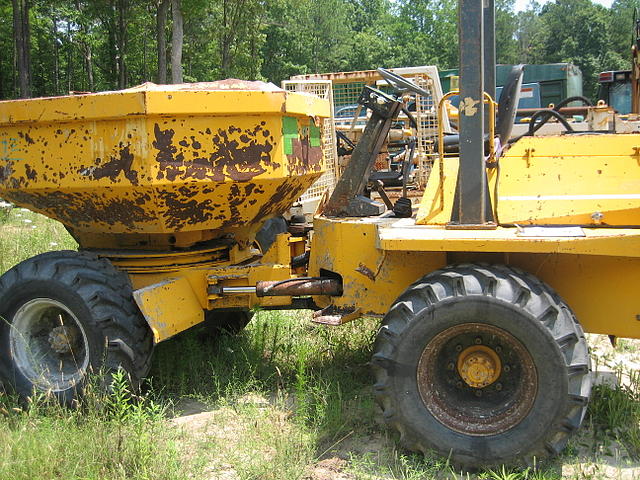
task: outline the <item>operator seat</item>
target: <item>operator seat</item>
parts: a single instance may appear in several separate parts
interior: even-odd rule
[[[501,93],[499,101],[495,130],[495,134],[500,140],[500,145],[506,145],[511,135],[515,121],[518,105],[520,98],[524,69],[524,64],[513,66]]]
[[[506,145],[510,137],[515,120],[520,96],[524,70],[523,64],[513,66],[501,93],[499,100],[495,129],[495,135],[499,138],[501,147]],[[460,139],[459,134],[444,135],[444,147],[445,153],[459,153],[459,149]],[[485,152],[488,153],[488,136],[485,134]]]

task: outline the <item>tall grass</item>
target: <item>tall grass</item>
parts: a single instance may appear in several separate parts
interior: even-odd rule
[[[614,439],[623,445],[629,457],[635,460],[640,460],[640,371],[629,371],[629,382],[622,382],[620,378],[616,389],[606,385],[599,385],[594,388],[588,413],[588,419],[594,438],[607,439]],[[621,378],[623,372],[618,372]]]
[[[81,409],[66,410],[41,398],[34,399],[30,408],[23,411],[13,399],[0,396],[0,479],[32,479],[67,478],[76,479],[175,478],[284,480],[338,478],[369,479],[393,479],[478,478],[496,480],[548,480],[562,478],[561,462],[570,462],[579,449],[573,443],[561,459],[542,469],[517,470],[499,469],[459,477],[444,458],[427,458],[397,449],[397,437],[382,425],[381,412],[373,403],[372,378],[368,364],[379,321],[370,318],[335,328],[313,326],[306,312],[259,311],[247,329],[237,336],[212,338],[197,327],[157,346],[150,378],[156,392],[139,398],[131,395],[122,377],[106,398],[96,394]],[[636,375],[635,383],[615,389],[596,386],[586,422],[595,445],[618,440],[633,458],[640,452],[640,390]],[[60,224],[15,208],[0,223],[0,273],[21,260],[47,250],[75,248],[75,243]],[[185,398],[199,400],[210,413],[180,422],[166,417],[180,414],[180,407],[168,411],[163,405],[183,402]],[[339,470],[319,471],[325,461]],[[598,462],[597,447],[586,461]]]
[[[324,457],[358,455],[359,447],[349,448],[348,444],[365,444],[365,437],[378,429],[371,392],[372,379],[368,365],[371,352],[371,340],[377,328],[378,320],[368,320],[336,328],[313,327],[306,312],[257,312],[249,327],[238,337],[220,337],[214,342],[196,330],[157,347],[152,373],[154,384],[164,386],[163,394],[171,396],[192,396],[208,404],[215,412],[209,430],[211,434],[201,447],[210,452],[213,463],[220,468],[224,465],[230,466],[239,478],[281,479],[286,480],[302,478],[313,464]],[[229,424],[233,424],[238,438],[230,439],[223,433]],[[394,450],[393,441],[384,447]]]
[[[242,335],[235,337],[221,337],[213,341],[197,331],[190,332],[169,342],[157,346],[152,373],[155,385],[163,385],[165,395],[187,395],[202,399],[212,404],[235,402],[252,392],[276,399],[287,396],[294,407],[295,418],[298,423],[316,427],[331,437],[338,436],[347,429],[363,423],[371,424],[373,405],[367,390],[372,383],[368,362],[371,354],[372,337],[375,333],[379,321],[367,320],[333,329],[311,326],[307,312],[262,312],[255,315],[251,325]]]
[[[76,249],[77,245],[62,224],[24,209],[19,208],[5,209],[0,209],[0,274],[3,273],[14,265],[37,254],[53,250]]]
[[[26,408],[19,408],[15,399],[0,395],[0,478],[15,480],[54,479],[112,480],[139,479],[182,479],[186,470],[175,442],[175,432],[166,430],[163,418],[164,407],[149,395],[138,397],[131,394],[125,374],[119,371],[114,376],[112,387],[109,393],[90,388],[81,406],[75,409],[64,408],[45,394],[32,397]]]

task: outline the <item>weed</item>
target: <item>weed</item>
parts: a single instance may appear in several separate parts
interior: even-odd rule
[[[312,470],[324,461],[340,461],[340,472],[357,479],[429,479],[552,480],[561,475],[554,470],[496,468],[473,475],[454,471],[446,459],[397,451],[395,439],[381,425],[380,412],[374,404],[368,362],[379,321],[370,318],[337,328],[311,326],[307,312],[259,311],[245,331],[235,337],[223,336],[213,342],[197,327],[157,346],[151,374],[160,391],[150,388],[141,396],[131,391],[124,371],[113,372],[111,388],[106,394],[99,384],[89,386],[83,404],[73,410],[62,408],[46,395],[33,396],[28,409],[20,409],[15,398],[0,394],[0,478],[22,479],[75,478],[91,479],[166,478],[222,478],[289,480],[304,478],[326,478]],[[630,385],[613,390],[596,386],[586,423],[591,425],[594,437],[620,441],[633,456],[640,453],[640,404],[638,375],[632,375]],[[51,249],[74,248],[75,243],[60,224],[20,209],[12,209],[5,218],[0,237],[0,272],[33,255]],[[212,407],[197,431],[190,431],[187,439],[165,418],[170,398],[194,397]],[[631,344],[620,342],[619,350],[631,352]],[[579,452],[570,446],[563,460]]]
[[[4,417],[0,422],[0,477],[15,480],[60,478],[73,479],[176,479],[184,478],[185,469],[175,443],[175,433],[165,429],[163,416],[164,406],[155,401],[150,394],[142,396],[131,395],[126,375],[121,371],[113,374],[113,383],[109,392],[89,388],[84,402],[75,409],[62,407],[52,396],[42,393],[29,398],[27,409],[15,408],[16,400],[5,395],[0,396],[0,411]]]
[[[0,226],[8,222],[12,208],[13,208],[11,205],[4,202],[0,198]]]
[[[65,229],[63,225],[56,221],[24,209],[14,208],[7,213],[0,213],[0,225],[2,229],[0,236],[0,275],[19,262],[38,254],[53,250],[76,249],[77,244]],[[2,215],[6,215],[3,221]]]
[[[625,339],[622,338],[617,340],[617,344],[615,350],[622,353],[634,353],[638,351],[638,344],[635,340]]]
[[[478,475],[478,480],[554,480],[562,478],[562,474],[551,469],[547,469],[527,468],[523,470],[517,470],[509,469],[504,466],[498,469],[490,469],[483,472]]]
[[[605,385],[598,385],[594,387],[589,408],[589,421],[592,427],[594,438],[604,438],[609,437],[619,441],[626,449],[629,456],[635,459],[640,459],[640,377],[638,372],[629,372],[629,383],[620,383],[615,389]],[[619,371],[617,375],[622,376],[624,372]]]

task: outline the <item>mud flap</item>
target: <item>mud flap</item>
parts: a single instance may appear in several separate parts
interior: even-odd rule
[[[187,278],[171,278],[164,281],[133,291],[135,301],[152,330],[154,338],[156,344],[169,338],[195,325],[204,321],[204,310]]]

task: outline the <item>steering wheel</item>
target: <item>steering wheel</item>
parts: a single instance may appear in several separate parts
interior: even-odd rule
[[[377,71],[391,86],[401,91],[408,90],[414,93],[418,94],[422,96],[429,97],[430,93],[414,84],[413,82],[401,76],[383,68],[378,68]]]

